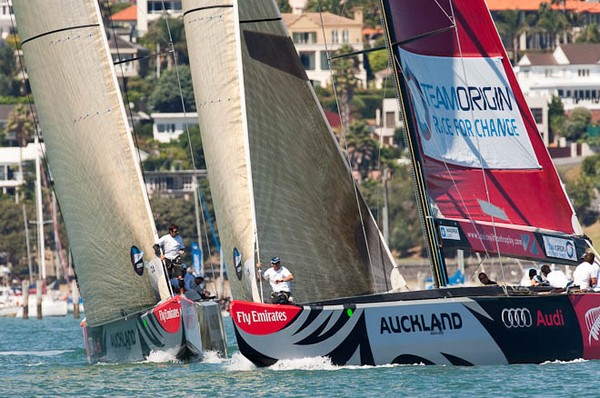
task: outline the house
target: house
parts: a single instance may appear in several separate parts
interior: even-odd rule
[[[107,36],[110,52],[114,63],[118,78],[124,78],[135,77],[140,75],[143,76],[146,74],[148,67],[148,60],[143,56],[149,54],[148,50],[125,38],[116,31],[114,35],[111,30],[107,30]]]
[[[550,6],[554,10],[566,11],[576,14],[577,18],[571,22],[575,24],[568,35],[563,35],[560,40],[564,41],[570,36],[575,36],[581,31],[583,26],[593,23],[600,24],[600,3],[596,1],[570,0],[566,0]],[[522,11],[522,21],[526,21],[528,15],[537,15],[541,7],[542,3],[550,3],[550,0],[485,0],[495,21],[502,11],[517,10]],[[519,35],[518,42],[518,51],[535,50],[543,50],[555,47],[556,42],[556,38],[540,29],[522,29]],[[503,41],[512,60],[513,44],[507,37],[502,37]]]
[[[6,40],[9,35],[13,33],[13,28],[14,18],[12,10],[12,0],[0,0],[0,39]]]
[[[289,1],[293,8],[294,13],[283,13],[282,18],[292,38],[308,77],[315,86],[329,86],[331,81],[331,72],[329,66],[328,56],[340,49],[344,45],[350,45],[353,51],[362,51],[364,48],[362,31],[363,25],[363,12],[361,8],[354,8],[354,20],[327,12],[320,13],[314,12],[303,12],[305,1],[301,0]],[[362,85],[366,88],[367,78],[364,67],[364,55],[358,55],[359,61],[359,72],[357,76]]]
[[[111,16],[111,21],[118,33],[117,34],[123,38],[131,42],[135,42],[136,40],[137,33],[136,29],[137,25],[137,12],[138,6],[135,4],[131,6],[120,11],[116,13]]]
[[[191,112],[187,113],[151,113],[150,117],[154,120],[153,129],[153,138],[158,141],[163,143],[167,143],[178,139],[181,134],[185,132],[187,126],[198,125],[198,116],[196,112]]]
[[[400,112],[399,103],[397,98],[384,98],[382,105],[382,109],[377,109],[376,114],[376,127],[374,131],[374,137],[377,141],[381,141],[385,145],[391,146],[394,145],[394,139],[395,131],[399,128],[404,128],[404,121]]]
[[[139,35],[144,35],[148,30],[149,23],[156,20],[160,19],[165,12],[171,17],[177,17],[182,15],[182,4],[181,0],[137,0],[137,31]]]
[[[28,162],[35,161],[37,155],[42,156],[43,152],[43,145],[37,145],[33,143],[29,143],[26,147],[0,147],[0,192],[3,194],[14,194],[16,188],[24,183],[24,179],[20,165],[24,162]]]

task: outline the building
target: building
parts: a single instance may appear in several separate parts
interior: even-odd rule
[[[331,81],[331,72],[329,66],[328,56],[338,50],[344,45],[350,45],[353,51],[362,51],[364,48],[362,32],[363,24],[363,12],[361,8],[354,8],[354,20],[326,12],[322,13],[312,12],[303,12],[302,0],[290,1],[295,12],[282,14],[283,20],[292,38],[308,77],[315,86],[329,86]],[[364,55],[358,55],[359,61],[359,72],[357,76],[362,85],[366,88],[367,78],[364,67]]]
[[[0,39],[6,40],[9,35],[13,33],[13,24],[15,24],[14,19],[12,8],[12,0],[0,0]]]
[[[379,141],[380,141],[385,145],[391,146],[395,144],[394,139],[395,131],[399,128],[404,128],[404,121],[400,112],[399,102],[397,98],[385,98],[382,103],[382,109],[377,109],[376,114],[376,127],[374,131],[374,138]]]
[[[150,115],[154,122],[153,127],[153,138],[159,142],[166,143],[179,139],[178,137],[186,131],[186,126],[198,125],[198,116],[196,112],[190,112],[188,113],[153,113]]]
[[[25,162],[35,162],[36,156],[42,156],[43,152],[43,146],[37,145],[30,143],[25,147],[0,147],[0,192],[3,194],[14,194],[17,187],[24,183],[24,177],[22,174],[22,168],[20,165]]]
[[[144,35],[148,30],[149,23],[156,20],[160,19],[165,12],[171,17],[177,17],[182,15],[182,4],[181,0],[137,0],[137,29],[138,35]],[[164,3],[164,9],[162,8]]]
[[[175,197],[183,197],[187,199],[193,196],[195,187],[194,176],[198,178],[207,178],[207,174],[206,170],[178,170],[176,171],[144,171],[144,178],[147,191],[150,197],[157,193],[168,196]]]

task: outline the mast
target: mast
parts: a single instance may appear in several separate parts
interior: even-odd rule
[[[396,52],[397,44],[394,44],[390,36],[390,30],[388,24],[389,18],[384,0],[381,1],[382,18],[382,22],[385,32],[386,43],[393,67],[393,73],[396,90],[402,112],[405,122],[405,139],[409,150],[418,209],[422,224],[427,245],[428,253],[431,265],[433,284],[435,288],[446,286],[448,283],[447,271],[445,261],[438,236],[434,218],[431,212],[431,208],[429,204],[425,179],[423,172],[422,158],[416,147],[417,143],[416,131],[413,118],[406,116],[411,113],[406,111],[407,105],[404,98],[409,99],[405,79],[400,69],[399,56]]]
[[[38,264],[39,268],[38,273],[38,277],[45,282],[46,278],[45,249],[44,234],[43,223],[44,225],[41,183],[41,170],[39,150],[39,139],[36,133],[34,141],[36,153],[36,159],[35,163],[36,167],[36,198],[37,220],[38,242]]]

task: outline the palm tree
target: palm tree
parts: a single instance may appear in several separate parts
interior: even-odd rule
[[[340,104],[340,108],[341,118],[343,126],[350,126],[350,116],[351,110],[350,106],[354,93],[358,86],[358,80],[357,76],[359,72],[359,60],[357,56],[349,56],[335,59],[332,63],[334,88],[337,92]],[[348,54],[353,52],[352,46],[345,44],[335,53],[340,54]]]
[[[528,31],[530,27],[525,16],[524,12],[515,9],[513,10],[504,10],[497,13],[496,24],[497,28],[501,36],[506,38],[508,43],[512,44],[513,56],[513,64],[518,63],[518,55],[520,47],[519,44],[519,37],[524,33]]]
[[[8,116],[6,128],[6,132],[14,133],[18,144],[20,148],[19,173],[20,179],[23,180],[23,172],[22,149],[30,141],[35,131],[35,127],[29,105],[19,104],[14,107]],[[17,203],[19,199],[19,195],[16,195]]]
[[[569,29],[570,25],[569,19],[566,14],[552,9],[548,3],[542,3],[540,7],[539,14],[538,27],[545,31],[549,37],[552,50],[560,44],[560,37]]]

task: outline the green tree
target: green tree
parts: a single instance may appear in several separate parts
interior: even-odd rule
[[[549,105],[548,113],[550,134],[551,138],[555,135],[562,135],[564,131],[564,126],[566,119],[564,108],[562,101],[559,96],[553,96]]]
[[[547,34],[552,49],[561,44],[561,38],[570,27],[569,17],[565,13],[552,9],[549,4],[544,2],[540,6],[537,27]]]
[[[564,127],[564,131],[563,135],[567,138],[573,141],[576,141],[582,138],[586,132],[588,126],[591,122],[592,116],[591,111],[586,108],[580,107],[576,107],[571,113],[569,117],[566,121]]]
[[[149,100],[149,105],[152,110],[160,112],[183,112],[179,88],[178,76],[177,72],[178,70],[186,111],[189,112],[194,112],[196,109],[192,84],[190,68],[187,66],[180,66],[176,69],[174,68],[163,73],[151,94]]]
[[[529,26],[524,12],[520,10],[513,9],[511,10],[505,10],[498,12],[495,22],[497,28],[501,36],[505,38],[512,47],[513,53],[513,62],[515,65],[518,61],[519,45],[519,36],[528,30]]]
[[[338,94],[342,123],[345,127],[350,125],[351,103],[354,93],[358,86],[358,80],[356,76],[359,72],[359,60],[357,56],[350,56],[336,59],[332,64],[333,72],[333,77],[334,87]],[[352,46],[344,45],[336,52],[339,55],[353,52]]]
[[[151,52],[160,54],[159,59],[161,70],[165,69],[169,70],[173,68],[175,64],[180,65],[189,63],[186,41],[185,40],[185,31],[182,18],[172,18],[165,16],[149,24],[147,33],[140,39],[140,43]],[[156,59],[152,59],[150,63],[152,67],[156,67]]]
[[[26,242],[24,224],[22,209],[22,204],[17,204],[14,199],[7,196],[0,196],[0,235],[3,237],[0,240],[0,252],[4,252],[8,253],[8,261],[14,265],[13,273],[19,275],[27,275]],[[28,215],[34,214],[34,206],[29,202],[27,210]],[[32,234],[31,238],[34,243],[36,238]],[[30,233],[35,233],[30,228]]]
[[[600,33],[598,25],[595,23],[583,26],[583,30],[577,37],[576,42],[583,43],[600,43]]]
[[[587,218],[586,216],[589,211],[589,207],[592,201],[595,197],[594,188],[594,183],[593,178],[582,173],[575,181],[567,185],[567,192],[570,199],[577,214],[584,220]]]
[[[26,146],[28,142],[32,142],[35,132],[35,128],[29,105],[17,104],[12,110],[8,116],[6,128],[5,126],[6,132],[10,132],[15,134],[19,146]]]
[[[386,69],[389,65],[389,55],[387,50],[381,50],[377,51],[374,51],[367,54],[367,55],[372,72],[377,72]],[[378,47],[385,46],[383,35],[374,42],[374,47]]]

